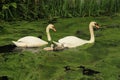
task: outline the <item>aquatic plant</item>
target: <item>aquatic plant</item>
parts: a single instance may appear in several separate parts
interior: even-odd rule
[[[105,15],[110,16],[114,14],[116,14],[120,12],[120,1],[118,0],[46,0],[48,1],[44,0],[13,0],[9,1],[7,0],[3,0],[1,1],[0,10],[0,15],[1,19],[8,20],[14,20],[14,18],[17,19],[34,20],[39,20],[37,19],[45,18],[49,19],[59,17],[77,17],[94,16],[100,16]]]
[[[15,50],[13,50],[15,46],[9,44],[12,44],[11,40],[16,40],[20,38],[21,37],[28,35],[36,36],[41,35],[43,39],[47,39],[45,33],[40,31],[45,30],[45,26],[48,25],[43,23],[47,22],[45,20],[33,21],[34,22],[27,21],[23,21],[7,22],[1,23],[1,27],[0,29],[5,29],[4,36],[1,32],[0,39],[0,79],[3,80],[55,80],[119,80],[120,78],[120,63],[119,65],[120,59],[120,51],[119,53],[120,47],[120,41],[119,37],[120,31],[120,17],[113,17],[115,18],[107,17],[91,17],[81,18],[77,17],[79,18],[69,18],[65,19],[65,18],[60,19],[59,18],[55,24],[57,31],[55,34],[51,32],[51,34],[56,37],[53,37],[53,40],[57,40],[65,36],[71,35],[75,35],[79,37],[83,37],[84,39],[84,36],[89,35],[89,31],[87,33],[88,27],[86,27],[91,20],[95,20],[96,21],[100,24],[102,28],[99,30],[95,30],[96,40],[97,41],[93,44],[86,44],[86,45],[71,49],[68,49],[60,51],[45,51],[41,49],[43,48],[35,48],[31,49],[26,48],[22,49],[18,48]],[[89,39],[89,37],[85,37],[85,39]]]

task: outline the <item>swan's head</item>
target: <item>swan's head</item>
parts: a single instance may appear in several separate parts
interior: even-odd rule
[[[47,27],[48,29],[52,29],[53,31],[57,31],[56,30],[53,24],[49,24]]]
[[[94,27],[99,28],[99,26],[97,22],[90,22],[90,26]]]

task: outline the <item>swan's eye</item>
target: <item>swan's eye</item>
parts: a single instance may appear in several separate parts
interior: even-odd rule
[[[99,28],[99,27],[98,23],[95,23],[95,27],[98,28]]]

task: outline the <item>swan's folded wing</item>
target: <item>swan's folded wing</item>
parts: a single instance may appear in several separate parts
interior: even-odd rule
[[[39,38],[31,36],[26,36],[28,37],[24,37],[18,40],[18,42],[23,42],[27,44],[27,47],[35,47],[42,46],[47,44],[49,43]]]
[[[87,41],[74,36],[69,36],[65,37],[59,40],[58,42],[64,44],[65,47],[73,48],[74,47],[80,46],[86,43]]]

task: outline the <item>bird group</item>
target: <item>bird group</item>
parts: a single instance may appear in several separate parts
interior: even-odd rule
[[[43,46],[49,44],[49,42],[51,42],[51,46],[50,47],[46,47],[43,49],[48,51],[59,50],[63,50],[67,48],[73,48],[89,43],[94,43],[95,41],[94,33],[94,29],[93,29],[94,27],[99,28],[99,25],[95,22],[91,21],[93,22],[90,22],[89,26],[90,36],[90,40],[86,40],[79,38],[75,36],[67,36],[62,38],[57,41],[59,42],[53,41],[52,41],[49,30],[52,29],[50,30],[56,31],[55,26],[53,24],[49,24],[46,28],[46,32],[48,41],[45,41],[37,37],[31,36],[26,36],[21,38],[16,41],[11,41],[18,47],[38,47]]]

